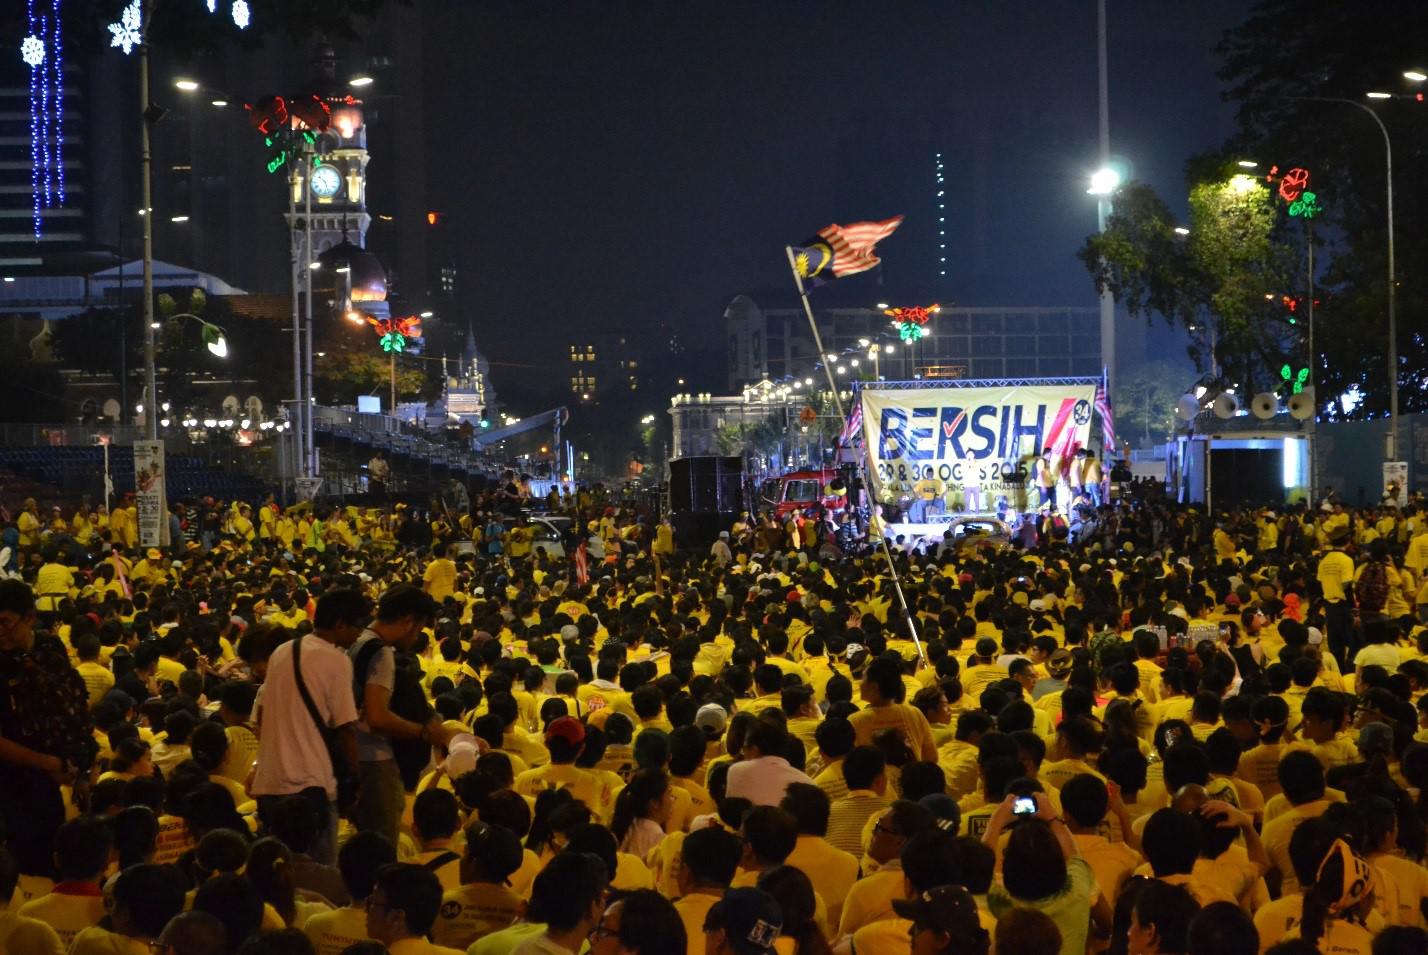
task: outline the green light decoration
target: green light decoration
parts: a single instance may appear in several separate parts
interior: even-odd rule
[[[931,317],[940,311],[940,306],[935,304],[927,307],[907,307],[885,308],[884,313],[890,316],[903,341],[910,344],[927,336],[929,332],[927,325]]]
[[[904,342],[911,343],[919,340],[927,335],[928,331],[925,327],[909,322],[904,322],[898,324],[900,337]]]
[[[1296,200],[1290,203],[1288,211],[1290,216],[1312,219],[1318,216],[1323,210],[1322,205],[1318,202],[1316,193],[1309,191],[1304,191]]]
[[[1297,372],[1288,364],[1284,364],[1280,370],[1284,386],[1288,386],[1293,394],[1300,394],[1308,380],[1310,371],[1308,367],[1299,368]]]
[[[383,351],[389,353],[403,353],[406,349],[406,345],[407,341],[405,336],[395,331],[391,331],[382,335],[380,339],[380,344]]]

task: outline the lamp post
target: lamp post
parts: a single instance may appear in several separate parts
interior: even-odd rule
[[[1289,97],[1294,101],[1324,102],[1349,105],[1367,114],[1379,128],[1385,144],[1386,175],[1388,286],[1388,358],[1390,409],[1390,440],[1385,460],[1396,460],[1399,455],[1399,435],[1398,362],[1396,332],[1396,273],[1392,152],[1390,136],[1381,118],[1366,105],[1355,100],[1339,97]],[[1389,94],[1368,94],[1375,99],[1389,98]]]

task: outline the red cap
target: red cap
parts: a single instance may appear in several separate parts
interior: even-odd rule
[[[964,572],[959,575],[958,579],[959,583],[971,583],[975,581],[972,574],[968,572]]]
[[[546,730],[546,739],[560,738],[574,746],[582,745],[585,738],[585,727],[576,717],[564,716],[551,721]]]
[[[790,590],[785,599],[787,603],[798,603],[801,599],[800,593],[796,590]]]

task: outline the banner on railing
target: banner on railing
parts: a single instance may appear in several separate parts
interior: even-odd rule
[[[133,445],[135,476],[135,495],[140,546],[144,548],[169,546],[169,523],[167,519],[165,449],[163,441],[136,440]]]

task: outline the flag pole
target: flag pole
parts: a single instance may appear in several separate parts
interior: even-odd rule
[[[831,364],[828,360],[812,310],[810,301],[801,277],[798,272],[792,247],[786,245],[786,252],[790,269],[796,284],[818,354],[819,361],[823,364],[828,383],[831,391],[839,419],[846,422],[838,387],[833,375]]]
[[[807,291],[798,272],[792,247],[786,246],[787,259],[808,320],[815,345],[831,390],[840,421],[847,422],[837,385],[815,321]],[[916,626],[915,619],[911,613],[885,536],[879,528],[876,535],[888,569],[899,605],[920,659],[926,664],[927,657]],[[860,463],[864,488],[872,487],[871,476],[875,469],[870,445],[864,440],[864,454]]]

